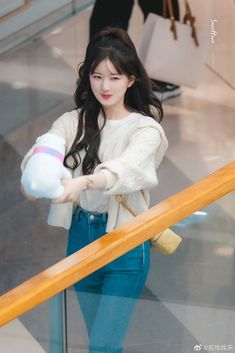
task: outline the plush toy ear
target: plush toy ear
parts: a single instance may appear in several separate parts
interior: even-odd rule
[[[59,197],[63,194],[64,189],[61,183],[61,179],[67,179],[72,177],[70,172],[63,166],[63,162],[65,150],[65,142],[62,138],[50,133],[38,137],[33,154],[29,159],[22,174],[21,182],[26,193],[34,197],[39,198],[45,197],[51,199]]]

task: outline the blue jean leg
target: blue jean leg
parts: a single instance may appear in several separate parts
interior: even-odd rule
[[[147,241],[80,281],[76,283],[75,287],[81,308],[87,327],[89,338],[89,353],[105,352],[110,353],[122,353],[122,344],[126,334],[129,322],[135,306],[137,298],[139,297],[145,284],[149,269],[150,257],[150,243]],[[67,255],[81,248],[105,234],[107,218],[102,214],[92,214],[83,210],[78,210],[74,216],[72,225],[69,234],[69,238]],[[90,216],[93,216],[91,220]]]
[[[94,215],[86,211],[78,208],[73,217],[71,226],[69,233],[67,248],[67,256],[68,256],[77,251],[88,245],[95,240],[93,233],[93,228],[95,228],[97,236],[100,237],[104,235],[106,226],[107,215],[103,215],[102,217],[96,217],[94,221],[89,217]],[[85,322],[88,334],[90,336],[91,331],[96,314],[100,298],[102,282],[102,276],[99,275],[98,270],[78,282],[74,284],[74,286],[76,293]]]
[[[122,346],[128,327],[137,299],[140,295],[146,281],[148,270],[146,269],[142,271],[126,270],[127,271],[115,269],[115,271],[106,273],[103,283],[102,293],[90,337],[90,353],[103,352],[114,353],[122,353]]]

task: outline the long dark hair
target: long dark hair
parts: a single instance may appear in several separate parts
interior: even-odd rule
[[[72,170],[76,169],[82,162],[82,172],[84,175],[91,174],[96,166],[100,161],[98,155],[98,151],[101,139],[100,135],[101,131],[105,124],[106,120],[105,113],[103,107],[95,97],[90,86],[90,74],[92,74],[101,61],[108,59],[111,61],[118,73],[126,75],[128,78],[134,75],[135,81],[133,85],[127,89],[124,99],[125,106],[128,110],[138,112],[146,116],[150,116],[159,122],[163,119],[163,111],[161,103],[152,93],[152,87],[151,82],[141,62],[138,57],[135,47],[133,43],[125,30],[118,28],[106,28],[93,37],[88,46],[86,52],[85,59],[78,71],[79,75],[77,82],[77,87],[74,96],[74,100],[76,105],[76,109],[79,109],[79,117],[77,133],[74,141],[69,152],[65,155],[64,165]],[[98,117],[101,110],[104,117],[104,125],[99,129],[98,122]],[[83,162],[78,151],[85,150],[85,156]],[[73,163],[69,163],[69,157],[72,157]]]

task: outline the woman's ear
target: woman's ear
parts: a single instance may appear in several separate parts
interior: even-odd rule
[[[132,75],[129,77],[128,84],[128,88],[130,88],[134,83],[136,79],[134,75]]]

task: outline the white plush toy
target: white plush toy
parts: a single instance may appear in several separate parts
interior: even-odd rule
[[[71,174],[63,165],[65,150],[65,143],[64,139],[55,135],[50,133],[47,133],[37,138],[36,143],[34,147],[32,156],[28,160],[22,175],[21,182],[25,191],[27,194],[37,198],[43,198],[54,199],[60,197],[63,193],[64,189],[61,183],[61,179],[70,179],[72,178]]]

